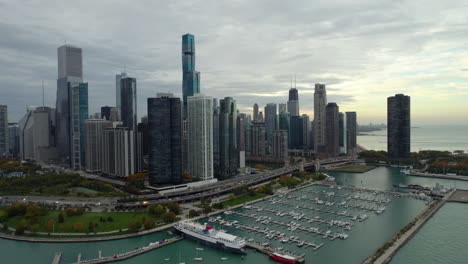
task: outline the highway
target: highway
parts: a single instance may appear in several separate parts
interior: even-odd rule
[[[118,205],[125,207],[144,207],[150,203],[159,203],[166,204],[172,202],[182,203],[194,201],[206,198],[210,198],[232,192],[233,189],[245,185],[252,186],[273,180],[282,176],[299,170],[300,165],[294,165],[264,172],[256,174],[245,175],[211,184],[185,190],[162,194],[153,194],[136,196],[137,201],[120,203],[117,197],[83,198],[51,197],[25,196],[6,196],[1,198],[0,202],[8,204],[17,201],[25,201],[60,206],[98,207],[102,209],[111,209]],[[69,173],[78,173],[84,177],[100,180],[103,179],[107,182],[114,180],[91,174],[67,169],[52,165],[44,165],[44,167],[50,168]],[[320,161],[320,165],[355,162],[348,158],[342,158],[340,159],[329,159]],[[309,163],[304,163],[304,168],[307,169],[316,166],[314,161]],[[122,181],[116,181],[120,186]]]

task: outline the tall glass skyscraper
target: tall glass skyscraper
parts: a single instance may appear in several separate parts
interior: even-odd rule
[[[232,177],[237,174],[238,167],[239,161],[239,153],[237,141],[237,110],[236,101],[231,97],[226,97],[220,101],[219,130],[219,142],[220,154],[219,175],[220,179],[228,179]]]
[[[203,180],[210,180],[214,178],[213,163],[213,112],[212,105],[213,101],[211,97],[200,94],[197,94],[188,98],[188,170],[194,179]]]
[[[192,96],[200,92],[200,73],[195,70],[195,39],[194,35],[188,34],[182,35],[182,58],[183,80],[183,101],[184,117],[187,113],[187,97]]]
[[[387,98],[387,105],[388,109],[387,114],[387,131],[388,157],[393,160],[406,159],[410,158],[411,129],[410,116],[410,97],[403,94],[398,94]]]
[[[134,131],[137,131],[137,91],[136,78],[125,77],[121,79],[120,90],[121,95],[120,98],[121,99],[120,104],[120,119],[123,123],[123,126],[128,128]]]
[[[84,141],[85,137],[84,120],[88,118],[88,84],[83,82],[82,57],[82,52],[81,48],[65,45],[58,48],[58,74],[57,85],[56,116],[55,145],[56,145],[59,157],[68,160],[69,164],[72,168],[81,169],[84,165],[85,161],[84,157],[85,149]]]
[[[149,153],[149,180],[150,184],[156,184],[179,183],[181,180],[182,164],[182,131],[181,108],[180,98],[175,98],[170,94],[158,94],[156,98],[148,98],[148,125],[150,146]]]
[[[327,103],[326,89],[325,84],[315,84],[314,101],[314,122],[315,126],[314,137],[314,145],[316,153],[326,153],[326,137],[325,133],[326,129],[326,111],[325,111]]]
[[[0,105],[0,156],[5,153],[8,152],[8,138],[9,140],[8,133],[8,116],[7,105]]]

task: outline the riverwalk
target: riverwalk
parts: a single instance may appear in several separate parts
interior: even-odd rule
[[[437,174],[422,172],[415,172],[413,171],[408,174],[411,176],[423,177],[432,178],[438,178],[451,180],[455,180],[468,181],[468,176],[455,175]]]

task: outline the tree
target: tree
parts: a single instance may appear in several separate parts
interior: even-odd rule
[[[25,230],[27,226],[27,222],[24,218],[23,220],[21,220],[16,228],[15,233],[15,235],[23,235]]]
[[[163,221],[167,223],[171,223],[175,221],[176,220],[176,216],[175,213],[171,212],[167,212],[162,215],[162,217]]]
[[[58,223],[64,223],[64,217],[63,212],[60,212],[58,216]]]
[[[147,230],[151,229],[155,227],[155,223],[154,219],[150,218],[143,221],[143,223],[144,229]]]
[[[88,227],[88,232],[90,233],[94,232],[94,226],[95,228],[94,223],[90,222],[89,222]]]
[[[80,222],[75,222],[73,225],[73,229],[78,232],[82,231],[84,227],[84,225]]]
[[[135,233],[139,231],[140,230],[142,225],[141,224],[139,221],[135,221],[135,222],[130,223],[128,227],[128,231],[131,232]]]
[[[36,204],[31,203],[26,206],[25,217],[26,217],[30,218],[35,217],[40,215],[41,211],[40,207]]]
[[[3,211],[0,211],[0,222],[3,222],[7,220],[8,216],[7,212]]]
[[[159,204],[152,204],[147,207],[147,209],[148,213],[152,215],[159,216],[160,216],[166,212],[166,210],[163,205]]]
[[[228,197],[228,200],[232,200],[236,199],[236,195],[231,193]]]
[[[206,205],[204,204],[209,205],[210,205],[212,201],[210,198],[203,198],[205,199],[201,199],[201,204]]]
[[[167,206],[167,207],[169,210],[170,211],[177,215],[180,214],[181,209],[179,204],[174,202],[173,203],[169,203]]]
[[[200,214],[199,212],[193,209],[192,208],[189,212],[189,217],[191,218],[199,216]]]
[[[113,222],[113,219],[110,215],[107,219],[108,222]]]
[[[204,205],[203,206],[203,212],[206,214],[211,212],[212,210],[211,206],[206,204]]]

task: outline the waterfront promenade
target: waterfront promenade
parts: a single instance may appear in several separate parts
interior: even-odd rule
[[[435,200],[427,207],[416,217],[416,221],[412,227],[407,231],[403,234],[398,233],[393,236],[388,242],[393,242],[393,244],[382,254],[375,260],[375,254],[367,259],[362,263],[369,264],[373,263],[378,264],[385,264],[389,263],[398,251],[400,249],[421,229],[424,225],[449,199],[455,192],[457,190],[453,190],[453,191],[449,193],[440,200]]]

